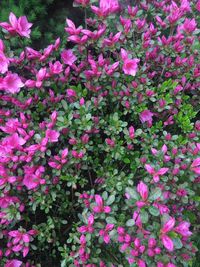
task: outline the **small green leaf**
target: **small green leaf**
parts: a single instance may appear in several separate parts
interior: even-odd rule
[[[184,246],[183,245],[180,239],[178,238],[174,238],[173,241],[174,246],[176,249],[180,249]]]
[[[130,197],[136,200],[139,200],[139,196],[135,189],[128,187],[127,189],[126,187],[126,191],[130,196]]]
[[[155,216],[159,216],[160,212],[159,213],[159,209],[155,208],[157,207],[152,206],[150,208],[149,206],[149,211],[151,215]]]
[[[156,189],[152,191],[150,195],[149,200],[153,201],[161,197],[162,196],[162,192],[160,188],[156,188]]]
[[[149,218],[148,213],[146,211],[142,210],[141,209],[140,215],[142,223],[147,223]]]
[[[125,158],[123,159],[124,163],[129,164],[130,162],[131,161],[127,158]]]
[[[135,225],[135,221],[133,219],[129,219],[126,223],[127,224],[125,225],[130,227]]]
[[[115,196],[114,195],[110,195],[112,196],[109,196],[106,202],[107,205],[111,205],[115,200]]]
[[[117,222],[115,218],[110,216],[106,218],[106,222],[109,224],[116,224]]]

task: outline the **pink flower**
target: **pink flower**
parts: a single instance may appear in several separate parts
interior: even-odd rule
[[[200,158],[196,158],[191,165],[191,170],[197,174],[200,174]]]
[[[171,217],[164,225],[161,230],[161,233],[164,234],[168,233],[170,231],[174,228],[175,223],[175,219]]]
[[[9,16],[9,20],[10,24],[6,22],[4,22],[0,23],[0,26],[7,30],[11,35],[18,34],[23,37],[31,38],[30,37],[31,30],[30,29],[32,25],[32,23],[29,23],[27,20],[26,16],[22,16],[17,19],[15,15],[11,12]]]
[[[7,261],[7,264],[6,262],[5,267],[20,267],[21,266],[23,262],[15,259]]]
[[[80,4],[84,7],[86,7],[90,2],[90,0],[75,0],[74,2],[78,4]]]
[[[66,19],[66,22],[68,27],[65,28],[66,33],[67,32],[71,35],[77,35],[81,33],[82,27],[80,27],[76,28],[75,24],[70,19]]]
[[[48,129],[46,132],[46,136],[50,141],[51,142],[58,142],[58,139],[60,135],[60,133],[54,130],[52,130]]]
[[[108,206],[104,206],[103,200],[101,196],[99,195],[95,195],[95,201],[97,205],[93,207],[93,211],[96,213],[101,213],[106,212],[104,213],[109,213],[111,212],[111,208]]]
[[[93,226],[94,222],[94,216],[91,214],[88,218],[88,225],[79,227],[78,230],[80,233],[92,233],[94,230]]]
[[[134,59],[130,59],[128,58],[128,54],[126,50],[122,48],[121,51],[121,56],[124,63],[123,65],[123,69],[124,73],[128,75],[135,76],[138,68],[138,64],[140,60],[135,58]]]
[[[137,263],[138,265],[138,267],[146,267],[146,264],[143,260],[139,259]]]
[[[95,6],[91,6],[92,11],[97,15],[100,17],[105,17],[109,15],[118,11],[119,11],[120,8],[118,0],[100,0],[99,4],[99,8]]]
[[[83,106],[85,103],[85,101],[83,97],[82,97],[79,102],[80,106]]]
[[[108,244],[110,241],[109,231],[110,231],[114,228],[114,224],[107,224],[104,230],[103,229],[99,231],[99,235],[103,237],[105,243]]]
[[[147,188],[146,184],[144,184],[141,180],[137,187],[137,190],[138,192],[141,196],[144,202],[145,201],[146,201],[148,197],[148,186]]]
[[[4,74],[4,73],[8,71],[9,60],[7,58],[2,50],[0,48],[0,73]]]
[[[196,3],[196,8],[200,13],[200,0],[198,0],[197,5]]]
[[[24,176],[23,183],[29,190],[37,187],[41,184],[43,184],[45,183],[45,179],[42,179],[42,176],[45,170],[43,166],[38,167],[34,167],[26,166],[24,168],[25,175]]]
[[[130,126],[129,129],[129,135],[130,139],[134,139],[135,134],[135,130],[133,126]]]
[[[4,77],[2,83],[0,83],[0,88],[4,89],[7,92],[14,94],[14,93],[18,93],[20,90],[24,85],[18,75],[18,74],[7,73],[6,77]]]
[[[160,177],[158,176],[163,175],[170,169],[168,168],[162,168],[157,171],[149,164],[145,164],[145,168],[149,174],[153,175],[153,178],[154,182],[158,182],[160,179]]]
[[[152,118],[154,114],[150,111],[148,110],[144,110],[144,111],[140,113],[140,119],[142,123],[143,123],[147,122],[149,125],[150,127],[152,124]]]
[[[186,18],[181,28],[187,33],[191,33],[195,31],[196,29],[197,24],[194,18],[192,19],[188,19]]]
[[[111,146],[109,147],[114,147],[115,145],[115,141],[109,138],[106,138],[105,140],[107,145]]]
[[[19,148],[19,147],[24,145],[26,142],[26,140],[19,136],[18,133],[14,133],[14,134],[3,139],[2,144],[3,145],[7,147],[7,148],[14,149]]]
[[[165,266],[168,267],[175,267],[177,266],[171,263],[169,263]]]
[[[64,63],[70,66],[74,65],[73,64],[77,59],[78,58],[74,55],[72,50],[70,49],[66,50],[65,50],[61,53],[61,57]]]
[[[188,237],[192,235],[192,233],[193,232],[189,231],[190,223],[188,222],[181,222],[179,225],[174,228],[174,231],[180,234],[184,237]]]
[[[59,74],[63,71],[63,67],[61,63],[59,62],[61,61],[56,61],[56,62],[52,64],[51,61],[49,65],[50,69],[50,72],[53,74]]]
[[[162,235],[161,238],[161,240],[164,246],[167,250],[171,252],[172,250],[173,252],[174,246],[172,239],[166,235]]]

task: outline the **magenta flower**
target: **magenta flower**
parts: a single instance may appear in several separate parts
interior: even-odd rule
[[[141,180],[137,187],[137,191],[140,195],[141,196],[143,201],[146,201],[148,197],[148,188],[146,184],[144,184]]]
[[[77,35],[81,33],[82,27],[80,27],[76,28],[75,24],[70,19],[66,19],[66,22],[68,27],[65,28],[66,33],[67,32],[71,35]]]
[[[172,240],[169,236],[165,235],[172,230],[174,229],[175,221],[175,219],[171,217],[164,225],[161,230],[161,240],[165,248],[170,251],[173,251],[174,247],[174,245]]]
[[[27,20],[26,16],[22,16],[17,19],[15,15],[11,12],[9,16],[9,20],[10,24],[6,22],[4,22],[0,23],[0,26],[5,29],[12,35],[19,34],[20,36],[30,38],[31,29],[30,31],[30,29],[32,25],[32,23],[29,23]]]
[[[94,222],[94,216],[91,214],[88,218],[88,225],[79,227],[78,230],[80,233],[92,233],[94,230],[93,226]]]
[[[61,53],[61,57],[64,63],[70,66],[74,65],[73,64],[77,59],[78,58],[74,55],[72,50],[70,49],[66,50],[65,50]]]
[[[6,77],[3,78],[2,83],[0,80],[0,88],[4,89],[6,92],[14,94],[14,93],[18,93],[20,90],[24,85],[18,75],[18,74],[7,73]]]
[[[197,174],[200,174],[200,158],[196,158],[191,165],[191,170]]]
[[[49,63],[50,71],[50,73],[55,74],[59,74],[63,71],[63,67],[61,63],[59,62],[61,61],[56,61],[56,62],[52,64],[52,62]]]
[[[111,208],[108,206],[104,206],[103,200],[101,196],[99,195],[95,195],[95,201],[97,205],[93,207],[93,211],[96,213],[101,213],[106,212],[104,213],[109,213],[111,212]]]
[[[90,0],[75,0],[74,2],[78,4],[80,4],[84,7],[86,7],[90,2]]]
[[[164,246],[167,250],[171,252],[172,251],[174,250],[174,245],[172,239],[166,235],[162,235],[161,238],[161,240]]]
[[[152,124],[152,118],[154,114],[149,110],[144,110],[144,111],[140,113],[140,119],[142,123],[143,123],[147,122],[150,127]]]
[[[15,259],[11,260],[8,260],[6,264],[5,263],[5,267],[20,267],[21,266],[23,262]]]
[[[128,54],[126,50],[125,49],[121,49],[121,56],[124,63],[122,68],[125,74],[133,76],[135,76],[138,68],[138,64],[140,61],[140,60],[136,58],[132,59],[130,59],[128,58]]]
[[[128,130],[129,130],[129,135],[130,139],[134,139],[135,134],[135,130],[133,126],[130,126]]]
[[[120,7],[118,0],[100,0],[99,3],[99,8],[95,6],[91,6],[92,11],[98,16],[101,17],[105,17],[109,15],[118,11],[119,11]]]
[[[3,145],[7,147],[7,148],[14,149],[19,148],[19,147],[24,145],[26,142],[26,140],[19,136],[18,133],[15,133],[11,135],[6,137],[6,138],[3,139],[2,144]]]
[[[168,168],[162,168],[157,171],[149,164],[145,164],[145,168],[149,174],[153,175],[153,178],[154,182],[157,182],[155,183],[159,182],[160,178],[160,177],[158,176],[163,175],[170,169]]]
[[[37,187],[41,184],[45,184],[45,179],[42,178],[43,174],[45,170],[43,166],[38,166],[40,167],[35,166],[31,167],[29,166],[25,166],[24,169],[24,173],[25,173],[23,181],[23,183],[29,190],[33,189]]]
[[[139,259],[137,263],[138,265],[138,267],[146,267],[146,265],[145,261],[144,261],[140,259]]]
[[[184,237],[188,237],[192,235],[192,233],[193,232],[189,231],[190,223],[188,222],[181,222],[179,225],[174,228],[174,231],[180,234]]]
[[[196,5],[196,9],[200,12],[200,0],[198,0]]]
[[[187,33],[189,34],[195,31],[196,29],[197,24],[194,18],[192,19],[188,19],[186,18],[181,28]]]
[[[4,74],[4,73],[8,71],[9,60],[8,60],[3,51],[3,50],[0,49],[0,73]]]
[[[102,229],[99,231],[99,235],[103,237],[104,242],[107,244],[110,242],[110,238],[109,233],[114,227],[114,224],[107,224],[105,228],[106,229]]]
[[[161,230],[161,233],[164,234],[168,233],[170,231],[174,228],[175,223],[175,219],[171,217],[164,225]]]
[[[54,130],[47,129],[46,132],[46,138],[48,138],[50,142],[58,142],[58,139],[60,135],[60,133]]]

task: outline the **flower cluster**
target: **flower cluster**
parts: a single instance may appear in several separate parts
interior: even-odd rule
[[[192,0],[133,1],[126,9],[119,0],[75,0],[74,4],[84,10],[85,21],[80,27],[67,17],[65,31],[66,36],[64,40],[58,39],[41,51],[25,45],[24,38],[30,38],[32,25],[25,16],[18,18],[10,12],[9,22],[0,22],[0,104],[0,207],[1,237],[0,259],[2,266],[11,267],[57,266],[108,267],[121,266],[186,267],[199,260],[195,257],[199,215],[200,155],[199,89],[200,85],[199,36],[199,23],[200,1]],[[13,40],[18,44],[17,49],[13,44]]]

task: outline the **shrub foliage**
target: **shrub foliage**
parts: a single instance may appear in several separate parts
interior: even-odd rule
[[[0,257],[0,266],[13,267],[59,266],[112,267],[116,266],[149,267],[191,267],[198,263],[197,253],[199,221],[200,146],[199,137],[200,133],[199,106],[200,65],[199,24],[200,1],[189,0],[135,1],[126,7],[115,0],[75,0],[74,5],[83,9],[85,16],[84,25],[76,26],[72,20],[66,18],[65,36],[62,40],[58,38],[44,49],[36,50],[27,45],[27,40],[31,38],[32,25],[25,16],[16,16],[12,11],[7,19],[1,21],[0,26],[2,30],[0,44],[0,104],[0,236],[1,240]]]

